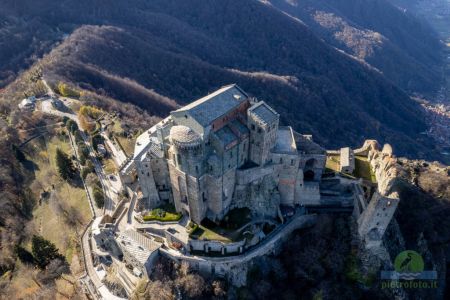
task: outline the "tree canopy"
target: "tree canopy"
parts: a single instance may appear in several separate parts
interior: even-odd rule
[[[68,156],[68,155],[61,150],[62,149],[57,149],[56,154],[56,162],[58,170],[59,175],[65,180],[73,179],[76,173],[76,169],[72,161]]]
[[[45,268],[52,260],[57,259],[66,260],[58,251],[59,251],[53,243],[38,235],[34,235],[32,239],[32,253],[34,257],[35,261],[40,268]]]

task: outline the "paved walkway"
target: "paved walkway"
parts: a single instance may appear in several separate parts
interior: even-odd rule
[[[105,140],[106,144],[111,151],[112,153],[112,157],[117,167],[120,167],[127,159],[127,157],[123,150],[113,141],[103,132],[101,134],[102,136]]]

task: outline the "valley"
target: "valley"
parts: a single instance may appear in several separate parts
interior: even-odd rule
[[[344,299],[445,299],[450,292],[449,260],[450,158],[450,0],[135,0],[117,0],[105,6],[105,0],[3,0],[0,8],[0,298],[21,299],[228,299],[335,299],[337,294]],[[433,290],[383,289],[380,273],[392,269],[396,255],[407,248],[422,254],[426,269],[436,271],[436,286]]]

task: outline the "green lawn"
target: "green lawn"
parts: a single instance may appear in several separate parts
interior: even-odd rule
[[[373,182],[371,183],[376,183],[376,179],[369,162],[367,158],[363,156],[355,156],[355,169],[353,173],[354,176],[358,178],[362,178],[366,180]]]
[[[143,218],[144,221],[155,221],[168,222],[177,221],[181,219],[182,215],[181,213],[176,212],[174,207],[170,205],[165,205],[158,208],[152,210],[145,216]]]

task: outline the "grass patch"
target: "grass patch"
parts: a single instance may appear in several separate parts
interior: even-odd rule
[[[369,181],[373,183],[376,183],[376,178],[374,173],[367,158],[362,156],[355,156],[355,169],[353,173],[354,176],[358,178],[362,178]]]
[[[326,168],[334,172],[339,172],[340,170],[340,155],[328,155],[326,161]]]
[[[235,230],[218,225],[208,219],[204,219],[200,225],[196,229],[191,232],[190,237],[194,239],[203,240],[210,240],[219,241],[225,243],[229,243],[239,241],[245,237],[241,233]]]
[[[126,135],[124,130],[121,125],[120,121],[117,117],[113,122],[114,122],[111,128],[110,128],[114,136],[116,141],[128,157],[133,156],[135,143],[135,138],[129,138],[124,135]]]
[[[233,242],[230,238],[225,235],[220,233],[216,230],[216,231],[211,230],[204,226],[200,225],[199,224],[197,228],[190,236],[193,238],[200,240],[213,240],[228,243]]]
[[[63,180],[58,176],[55,156],[58,148],[69,154],[73,153],[68,142],[68,137],[61,136],[47,137],[41,138],[29,144],[26,149],[27,157],[35,163],[34,172],[35,177],[31,185],[31,189],[36,200],[39,199],[40,195],[44,190],[49,193],[49,197],[37,204],[33,211],[33,218],[30,222],[34,232],[53,242],[71,265],[75,269],[80,269],[81,264],[77,258],[83,256],[78,252],[79,234],[92,217],[87,197],[83,188],[79,186],[75,186]]]
[[[125,137],[116,135],[116,140],[120,145],[124,151],[127,156],[129,157],[133,156],[135,143],[135,139],[133,137],[132,139]]]
[[[189,235],[189,236],[193,233],[198,229],[198,224],[194,223],[195,222],[190,221],[187,227],[187,231]]]
[[[169,222],[178,221],[181,219],[182,215],[181,213],[176,212],[174,207],[170,205],[165,205],[158,208],[152,210],[145,216],[143,216],[143,220],[146,221],[154,221]]]
[[[107,174],[111,174],[116,172],[117,170],[114,162],[113,159],[109,158],[104,158],[102,159],[102,163],[105,173]]]

